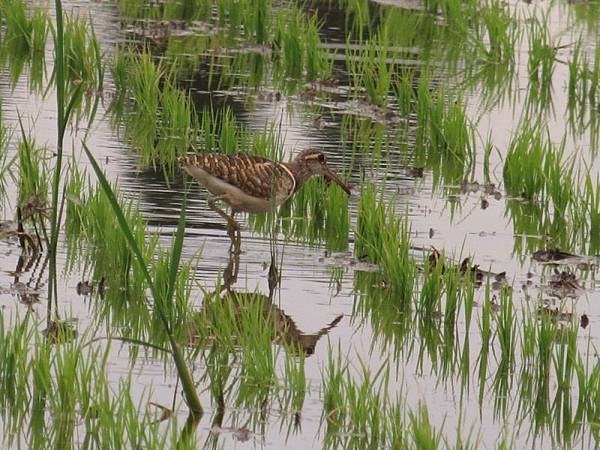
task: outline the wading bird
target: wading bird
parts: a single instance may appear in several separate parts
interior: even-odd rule
[[[349,196],[351,192],[347,185],[328,167],[324,153],[313,149],[302,150],[290,163],[270,160],[262,157],[242,153],[232,154],[208,153],[183,156],[178,159],[181,167],[193,177],[213,195],[208,201],[209,206],[228,222],[228,233],[232,241],[239,238],[239,226],[234,218],[235,212],[268,212],[285,202],[302,186],[305,181],[314,176],[323,176],[328,180],[336,182]],[[228,215],[216,205],[216,201],[223,201],[231,207],[232,213]]]

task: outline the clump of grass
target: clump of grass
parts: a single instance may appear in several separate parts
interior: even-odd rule
[[[165,73],[161,63],[155,64],[149,52],[143,52],[139,58],[130,59],[131,63],[130,69],[131,74],[128,80],[132,95],[135,100],[135,108],[130,112],[129,125],[126,129],[132,141],[140,153],[144,164],[150,164],[153,160],[154,153],[153,151],[157,136],[156,118],[159,114],[160,104],[160,82]]]
[[[243,32],[243,38],[248,41],[255,42],[261,44],[268,42],[270,35],[270,31],[272,16],[272,2],[268,0],[260,0],[256,1],[248,0],[226,0],[215,2],[216,6],[219,24],[228,26],[230,32]]]
[[[48,206],[49,188],[46,180],[51,172],[47,165],[46,148],[40,148],[35,143],[22,128],[22,140],[18,147],[18,164],[19,170],[18,177],[19,183],[18,196],[17,200],[22,220],[31,222],[34,228],[40,244],[41,240],[40,233],[42,233],[45,240],[48,241],[47,224],[48,215],[46,213]]]
[[[593,181],[589,174],[585,180],[584,194],[580,197],[583,201],[583,208],[573,208],[573,223],[577,223],[582,225],[581,235],[584,237],[584,242],[589,242],[586,254],[596,254],[600,248],[600,180]],[[575,211],[583,211],[583,219],[575,213]]]
[[[46,75],[46,63],[45,52],[46,44],[49,28],[49,19],[46,11],[38,8],[35,8],[31,16],[31,53],[30,76],[30,89],[34,92],[42,92],[44,86],[43,85]]]
[[[175,161],[179,155],[185,154],[192,145],[193,139],[193,131],[195,128],[195,115],[193,105],[188,95],[179,89],[169,80],[163,86],[160,97],[161,103],[160,115],[158,121],[159,123],[157,133],[159,137],[155,150],[157,156],[152,159],[162,161],[168,173],[175,173]]]
[[[119,94],[111,106],[115,120],[123,119],[125,123],[125,133],[132,146],[139,152],[143,165],[151,165],[162,169],[167,178],[175,173],[177,156],[186,153],[195,141],[196,114],[189,95],[183,92],[166,72],[162,62],[155,63],[150,53],[145,51],[138,57],[130,50],[121,50],[116,54],[113,74]],[[125,98],[130,95],[134,98],[132,103],[125,102]],[[204,118],[200,129],[206,129],[206,123]],[[209,125],[215,121],[209,120]]]
[[[550,35],[547,19],[544,15],[541,19],[534,17],[529,20],[529,26],[527,33],[529,50],[528,55],[528,70],[529,86],[527,96],[527,104],[528,110],[532,108],[535,112],[544,111],[551,105],[553,87],[552,82],[557,52],[559,48]]]
[[[393,77],[396,69],[396,65],[393,59],[398,56],[389,50],[390,44],[387,28],[383,27],[379,31],[376,36],[364,44],[356,48],[347,42],[346,55],[346,61],[349,71],[353,79],[354,90],[358,93],[364,91],[370,103],[380,107],[386,107],[388,103],[388,98],[394,81]]]
[[[17,157],[15,156],[9,159],[8,146],[11,134],[3,120],[3,115],[0,108],[0,202],[4,199],[7,193],[8,178],[13,178],[12,166]]]
[[[358,258],[364,258],[373,263],[380,264],[390,286],[398,296],[398,302],[402,304],[411,302],[417,270],[415,262],[409,254],[409,247],[408,226],[405,221],[395,215],[394,210],[385,204],[382,198],[377,199],[377,195],[373,186],[368,185],[362,190],[355,235],[355,253]]]
[[[309,386],[306,375],[305,368],[305,356],[303,352],[298,353],[298,349],[292,347],[287,350],[285,356],[284,368],[285,372],[283,377],[284,383],[282,394],[280,397],[280,404],[284,410],[289,411],[298,416],[302,411],[306,396],[308,394]]]
[[[269,313],[265,314],[265,297],[258,295],[235,295],[235,300],[237,304],[236,319],[234,326],[234,336],[236,336],[240,351],[240,362],[241,366],[240,375],[241,381],[237,395],[236,404],[240,406],[251,407],[257,404],[265,404],[277,380],[275,368],[278,351],[272,344],[274,334],[273,319]]]
[[[267,214],[250,218],[251,224],[255,230],[268,234],[273,226],[276,231],[280,229],[289,237],[305,243],[313,244],[324,242],[328,250],[338,251],[346,249],[348,245],[350,218],[348,206],[348,196],[336,185],[331,184],[327,186],[322,180],[313,179],[306,182],[300,190],[285,204],[281,207],[277,215]]]
[[[521,197],[531,201],[536,200],[543,203],[548,199],[552,200],[558,214],[565,214],[567,205],[572,201],[573,174],[573,164],[568,164],[564,161],[564,143],[557,148],[550,142],[549,136],[544,136],[543,131],[526,125],[511,141],[505,161],[503,173],[506,191],[509,195]]]
[[[85,99],[95,99],[102,90],[103,78],[104,71],[100,45],[96,37],[93,25],[89,19],[74,16],[70,15],[66,17],[64,29],[64,54],[66,67],[65,74],[65,79],[70,91],[71,102],[77,106]],[[92,103],[87,103],[87,111],[89,114],[92,107]]]
[[[416,413],[411,412],[409,415],[413,441],[415,448],[430,449],[436,449],[441,447],[442,437],[441,431],[436,431],[430,421],[426,405],[424,403],[420,403]]]
[[[107,370],[112,350],[109,346],[102,349],[90,347],[79,341],[57,345],[52,345],[42,337],[35,322],[28,315],[23,319],[12,317],[10,331],[5,323],[6,316],[0,319],[0,338],[2,358],[0,362],[0,408],[3,414],[3,445],[25,445],[29,448],[69,448],[80,444],[103,448],[112,446],[141,447],[157,449],[176,444],[180,431],[174,416],[166,428],[152,426],[156,418],[144,411],[147,403],[152,399],[151,392],[131,394],[133,379],[131,374],[121,377],[117,386],[108,379]],[[140,399],[137,405],[133,399],[138,395]],[[193,448],[181,444],[179,448]]]
[[[487,38],[487,47],[484,47],[484,37],[481,35],[475,38],[475,44],[479,46],[487,60],[499,64],[514,66],[515,49],[522,33],[519,22],[512,10],[497,0],[493,0],[479,10],[481,20],[477,22],[482,25],[483,30],[479,33],[484,33]]]
[[[133,255],[132,259],[136,262],[138,270],[142,273],[142,277],[149,287],[153,297],[154,306],[153,310],[167,338],[171,355],[173,358],[182,387],[185,401],[189,409],[192,421],[196,423],[203,414],[203,409],[182,350],[177,341],[170,318],[171,303],[177,287],[177,281],[180,259],[182,250],[185,225],[185,201],[182,206],[181,213],[170,256],[169,264],[162,270],[169,273],[165,289],[156,283],[162,278],[153,278],[148,268],[148,259],[140,249],[147,247],[139,245],[125,216],[108,182],[88,148],[84,144],[84,149],[100,182],[103,191],[109,200],[113,214],[117,217],[120,231],[126,239],[128,248]]]
[[[496,337],[500,351],[498,366],[493,381],[494,395],[494,411],[499,415],[505,415],[508,406],[509,392],[512,387],[516,353],[516,323],[512,297],[506,288],[504,289],[500,298],[500,312],[497,320]]]
[[[470,177],[470,173],[474,168],[476,160],[476,128],[467,116],[463,102],[459,99],[451,96],[441,88],[435,88],[428,73],[424,72],[420,76],[416,90],[416,100],[415,109],[418,126],[416,132],[415,152],[417,160],[424,166],[433,168],[434,180],[434,186],[438,186],[441,182],[446,185],[455,185]]]
[[[592,149],[597,141],[597,131],[598,125],[597,114],[593,111],[600,97],[600,50],[596,49],[593,55],[593,62],[590,61],[590,56],[583,50],[580,37],[576,42],[572,52],[571,57],[568,63],[569,73],[569,78],[567,92],[568,96],[567,109],[567,114],[570,130],[575,138],[589,129],[591,144]]]
[[[289,10],[280,12],[275,20],[274,29],[273,45],[277,52],[276,54],[277,60],[276,69],[281,69],[282,75],[276,78],[283,78],[282,83],[285,86],[285,78],[292,78],[296,80],[320,80],[327,79],[331,73],[332,65],[328,58],[326,50],[322,46],[319,31],[320,25],[316,17],[307,19],[302,11],[295,5]]]
[[[410,353],[407,345],[413,337],[414,326],[413,319],[413,305],[409,303],[398,303],[395,299],[396,295],[394,291],[383,288],[388,284],[385,278],[380,272],[368,273],[359,273],[355,275],[355,289],[356,293],[354,301],[353,314],[357,321],[360,317],[360,324],[369,324],[376,338],[377,344],[384,351],[393,356],[393,361],[403,361],[406,353]]]
[[[518,254],[522,253],[520,246],[523,239],[527,240],[527,250],[536,250],[539,245],[539,235],[546,235],[550,239],[548,245],[593,254],[598,245],[592,231],[596,229],[597,220],[595,210],[597,202],[597,189],[589,176],[582,177],[575,172],[575,159],[568,160],[564,157],[565,147],[564,139],[560,144],[552,144],[543,131],[526,126],[512,139],[504,166],[504,176],[505,186],[509,195],[527,200],[526,203],[512,199],[507,202],[507,210],[511,217],[516,232],[524,237],[515,240],[515,248]]]
[[[24,2],[20,0],[7,0],[0,3],[0,11],[5,20],[6,28],[4,36],[5,48],[2,57],[7,59],[11,76],[11,85],[15,86],[26,64],[30,64],[30,73],[29,84],[31,89],[37,92],[42,92],[45,72],[45,49],[49,26],[49,19],[46,11],[40,8],[34,8],[30,14]]]
[[[6,32],[5,39],[11,74],[11,80],[13,87],[18,80],[30,53],[33,40],[33,27],[28,15],[25,2],[21,0],[11,0],[2,3],[2,15],[6,23]]]
[[[91,274],[91,278],[97,282],[104,279],[106,287],[106,296],[104,301],[98,304],[97,315],[112,325],[115,329],[119,327],[129,330],[129,337],[139,339],[152,336],[152,331],[158,329],[151,326],[153,320],[146,306],[146,295],[147,285],[142,276],[133,263],[133,256],[126,239],[120,231],[117,219],[111,211],[110,200],[100,188],[89,188],[84,192],[79,187],[83,177],[76,169],[71,175],[67,188],[68,195],[65,221],[67,238],[71,252],[67,256],[67,267],[78,267]],[[149,233],[145,221],[132,201],[120,200],[126,218],[138,245],[144,250],[144,257],[151,259],[157,250],[158,237]],[[82,243],[86,243],[83,253],[78,250]],[[123,302],[124,295],[127,301]]]
[[[3,342],[0,346],[2,354],[0,365],[0,407],[4,420],[4,426],[9,431],[9,435],[14,437],[22,430],[26,428],[26,421],[29,404],[29,391],[26,382],[30,376],[32,367],[28,362],[26,357],[29,343],[32,338],[32,331],[28,320],[16,321],[11,330],[7,330],[4,322],[4,318],[0,318],[0,338]]]
[[[404,118],[414,114],[415,110],[416,94],[416,88],[415,71],[410,69],[400,70],[400,75],[394,85],[394,90],[399,111]]]
[[[528,73],[530,82],[542,86],[550,86],[552,78],[556,56],[557,48],[556,44],[552,41],[548,25],[548,17],[543,17],[540,19],[533,17],[528,21],[529,29],[527,34],[529,47],[528,60]]]

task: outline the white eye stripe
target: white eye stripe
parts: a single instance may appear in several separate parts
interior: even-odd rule
[[[314,153],[316,154],[311,154],[306,156],[305,159],[308,160],[316,160],[320,162],[325,162],[326,160],[325,155],[321,153]]]

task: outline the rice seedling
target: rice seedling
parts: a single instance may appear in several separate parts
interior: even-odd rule
[[[473,124],[466,115],[465,108],[459,99],[448,98],[442,90],[432,94],[429,75],[421,75],[417,89],[416,112],[417,123],[415,149],[416,156],[424,165],[433,169],[434,181],[434,188],[441,184],[448,185],[456,185],[469,178],[471,173],[474,169],[476,161],[476,132]]]
[[[15,85],[30,54],[31,46],[33,39],[33,27],[28,15],[25,2],[21,0],[8,0],[1,3],[2,9],[2,15],[6,25],[5,43],[7,47],[7,54],[11,71],[11,79],[13,86]]]
[[[383,287],[388,284],[381,273],[357,273],[354,285],[357,292],[354,299],[353,312],[354,322],[361,326],[368,324],[376,337],[372,345],[377,345],[385,352],[390,355],[397,365],[402,363],[410,352],[410,344],[413,334],[413,305],[408,302],[399,304],[395,300],[395,293]]]
[[[575,173],[575,159],[565,159],[565,140],[558,144],[552,144],[547,136],[526,126],[511,142],[504,166],[504,177],[507,194],[526,199],[527,203],[517,200],[508,200],[506,209],[512,220],[515,232],[523,236],[530,251],[535,251],[540,235],[547,235],[552,244],[561,248],[580,249],[584,251],[593,239],[587,234],[591,229],[587,226],[595,223],[595,214],[589,206],[595,202],[594,188],[590,182]],[[522,253],[523,249],[517,248],[523,242],[519,239],[514,241],[517,253]]]
[[[64,27],[64,55],[66,67],[65,78],[69,91],[68,95],[72,108],[78,108],[85,99],[85,111],[92,122],[98,103],[99,95],[103,90],[104,69],[100,47],[93,25],[88,19],[83,19],[79,17],[67,16]],[[93,104],[90,99],[96,99]]]
[[[31,15],[31,52],[30,75],[30,90],[34,92],[42,92],[44,87],[43,85],[46,75],[46,65],[45,50],[49,27],[49,20],[46,11],[36,8]]]
[[[408,69],[400,71],[401,74],[394,86],[398,108],[403,117],[408,117],[412,114],[414,114],[414,105],[416,101],[415,76],[415,71]]]
[[[431,425],[427,408],[422,402],[418,407],[416,413],[410,413],[409,417],[411,429],[411,437],[416,448],[432,450],[440,448],[442,436],[440,431],[436,431],[434,427]]]
[[[127,18],[135,18],[140,17],[148,13],[147,3],[143,0],[119,0],[117,4],[120,14]]]
[[[311,363],[275,325],[274,312],[258,294],[240,295],[238,303],[209,293],[196,314],[190,308],[190,264],[172,264],[176,252],[164,252],[132,200],[110,198],[105,187],[92,190],[74,158],[51,194],[58,193],[58,228],[62,225],[60,203],[65,202],[64,236],[75,243],[67,257],[96,284],[105,276],[106,294],[90,305],[90,321],[127,342],[128,355],[135,362],[141,346],[168,362],[163,347],[172,347],[180,375],[187,376],[175,344],[188,343],[191,360],[207,363],[197,388],[206,390],[214,405],[213,427],[240,423],[270,440],[273,403],[278,405],[296,433],[317,392],[323,395],[324,446],[334,448],[476,447],[470,433],[465,439],[463,418],[457,417],[456,439],[445,439],[439,416],[421,404],[411,411],[401,393],[392,398],[397,385],[388,381],[407,366],[432,380],[433,389],[444,389],[460,381],[461,401],[469,402],[471,370],[475,374],[483,423],[488,419],[485,405],[495,400],[498,413],[508,416],[521,401],[517,419],[523,430],[530,425],[534,446],[549,433],[553,444],[568,446],[581,435],[597,435],[597,368],[585,369],[584,353],[578,353],[575,329],[566,331],[547,317],[540,321],[533,311],[518,313],[518,298],[503,290],[499,295],[487,284],[484,294],[476,291],[470,270],[462,271],[448,258],[422,261],[411,248],[410,222],[386,195],[396,187],[363,183],[353,252],[360,263],[368,261],[382,269],[377,273],[354,273],[353,325],[373,334],[369,355],[389,361],[386,366],[350,363],[355,358],[330,349],[321,391],[309,389]],[[233,152],[239,150],[281,159],[283,146],[282,129],[274,123],[257,132],[238,123],[231,109],[218,106],[222,93],[240,105],[250,86],[286,83],[292,92],[304,80],[318,80],[331,74],[331,61],[321,45],[327,35],[340,32],[330,25],[321,35],[321,16],[291,5],[292,14],[266,0],[254,11],[252,1],[198,1],[150,4],[121,1],[136,17],[205,19],[209,27],[218,24],[213,36],[181,36],[147,50],[119,50],[112,68],[120,98],[113,111],[132,147],[139,151],[141,164],[153,164],[172,177],[174,157],[189,150]],[[355,90],[408,119],[406,123],[383,125],[341,114],[343,151],[354,151],[367,170],[407,162],[426,169],[435,187],[475,178],[476,124],[469,119],[458,86],[447,86],[448,74],[463,65],[474,83],[471,88],[508,82],[520,30],[511,11],[494,2],[476,6],[449,0],[428,5],[441,16],[403,11],[362,1],[345,0],[344,20],[353,33],[348,46],[360,59],[370,51],[373,60],[349,67]],[[42,448],[81,445],[86,448],[109,446],[157,448],[194,446],[179,436],[175,418],[159,426],[144,412],[146,397],[137,404],[130,376],[119,387],[105,381],[107,352],[90,358],[79,350],[77,342],[32,347],[36,358],[21,372],[36,381],[16,403],[12,429],[24,426],[32,431],[24,446]],[[504,165],[504,183],[512,197],[506,208],[516,233],[526,233],[529,250],[540,247],[539,235],[549,235],[548,244],[585,245],[593,255],[600,245],[592,235],[598,226],[598,191],[594,177],[575,178],[568,140],[554,145],[542,130],[534,126],[514,138]],[[339,251],[349,248],[351,213],[339,190],[316,179],[275,215],[251,218],[252,229]],[[102,79],[99,72],[73,77],[67,64],[62,77],[62,125],[66,124],[76,86],[84,77]],[[574,97],[590,91],[593,77],[580,58],[572,64]],[[198,91],[198,76],[210,79],[208,89],[238,90],[211,95],[210,106],[196,112],[193,102],[205,94]],[[220,47],[243,49],[245,41],[274,45],[270,55],[220,53]],[[33,153],[22,148],[23,179],[41,168],[51,174],[49,162],[40,156],[39,164],[26,161]],[[493,178],[493,143],[489,138],[482,153],[484,179]],[[76,28],[71,35],[75,69],[82,60],[82,35]],[[469,336],[475,295],[484,299],[475,311],[480,328],[476,338]],[[35,393],[35,412],[20,413],[29,391]],[[501,432],[497,445],[507,447],[515,438]],[[513,422],[499,419],[492,426],[509,427]],[[429,68],[440,59],[450,67]],[[488,39],[480,46],[464,38]],[[186,392],[188,403],[194,408],[194,395]],[[228,445],[215,437],[208,445]],[[458,405],[459,417],[471,406]],[[123,234],[122,221],[129,226],[130,235]],[[340,281],[342,269],[337,268],[333,278]],[[35,173],[26,183],[45,177]],[[118,202],[123,218],[114,214]],[[273,346],[274,338],[286,351]]]
[[[272,21],[272,2],[268,0],[251,1],[249,0],[225,0],[217,2],[208,1],[207,10],[209,10],[212,3],[216,3],[217,20],[220,26],[226,25],[231,33],[240,33],[240,37],[248,41],[260,44],[267,43],[270,37]],[[296,5],[292,4],[292,8]]]
[[[448,268],[444,274],[445,296],[443,323],[443,341],[441,357],[441,361],[442,379],[447,379],[454,374],[459,362],[458,358],[460,354],[456,347],[458,336],[457,322],[460,312],[460,306],[463,296],[465,295],[461,276],[458,266]]]
[[[303,35],[302,37],[303,14],[295,9],[289,17],[288,14],[280,14],[277,18],[275,30],[274,45],[281,50],[281,59],[284,70],[285,77],[292,77],[298,79],[302,77],[304,65],[304,57],[302,43]]]
[[[206,357],[207,361],[205,376],[208,376],[208,383],[212,401],[215,405],[224,410],[226,404],[237,380],[233,377],[238,373],[233,369],[233,365],[236,361],[237,356],[233,353],[232,349],[225,348],[215,343],[210,349]]]
[[[309,387],[305,371],[305,357],[303,353],[298,354],[296,349],[292,348],[286,351],[284,364],[285,370],[283,378],[284,383],[282,396],[280,398],[280,402],[282,409],[288,411],[294,415],[300,415],[302,410]]]
[[[516,353],[516,338],[517,328],[512,296],[507,289],[503,289],[499,298],[500,308],[497,320],[497,325],[495,339],[497,339],[500,352],[496,373],[493,380],[494,400],[494,410],[497,416],[505,416],[508,406],[509,392],[512,387]]]
[[[387,28],[382,28],[375,37],[365,43],[365,45],[357,48],[348,42],[346,48],[346,62],[349,72],[353,78],[353,83],[354,91],[359,95],[364,91],[370,103],[379,107],[386,107],[388,103],[388,96],[393,85],[393,75],[396,70],[395,55],[389,49],[390,43]]]
[[[528,22],[529,27],[527,31],[528,45],[529,49],[528,56],[528,66],[529,88],[528,95],[529,99],[528,103],[542,110],[546,109],[550,104],[552,96],[552,81],[557,51],[559,47],[551,38],[547,23],[547,17],[538,18],[532,17]]]
[[[48,241],[47,225],[48,191],[47,178],[50,171],[47,165],[46,159],[46,149],[37,147],[30,137],[26,135],[22,127],[22,140],[19,145],[18,149],[19,185],[17,203],[22,215],[22,221],[31,221],[33,227],[38,238],[38,242],[41,246],[40,232],[47,243]]]
[[[211,7],[213,2],[209,0],[187,0],[182,2],[168,2],[163,5],[162,20],[173,20],[182,19],[188,21],[205,20],[211,17]]]
[[[45,48],[49,25],[47,12],[40,8],[34,8],[33,12],[29,13],[24,2],[17,0],[8,0],[0,3],[0,10],[5,20],[6,26],[4,39],[5,43],[2,59],[6,58],[8,63],[11,76],[11,84],[13,89],[19,79],[26,64],[30,65],[29,82],[30,89],[35,92],[42,92],[45,72]]]
[[[584,194],[579,197],[582,203],[582,209],[575,208],[571,211],[584,211],[584,218],[578,217],[575,214],[572,223],[577,224],[583,224],[581,235],[585,237],[583,242],[588,242],[586,254],[595,254],[600,247],[600,238],[598,234],[600,231],[600,192],[597,186],[599,186],[598,180],[594,183],[590,175],[585,178],[584,185]]]
[[[275,18],[272,45],[275,51],[274,77],[278,86],[285,88],[294,88],[293,84],[288,84],[288,79],[313,81],[327,79],[331,73],[332,63],[329,59],[326,50],[322,47],[319,31],[320,25],[316,17],[306,18],[302,10],[293,4],[291,10],[281,11]]]
[[[590,137],[590,147],[594,148],[597,141],[597,128],[598,126],[597,115],[594,111],[594,105],[596,105],[599,94],[600,66],[600,51],[596,50],[592,56],[593,61],[590,61],[590,57],[587,52],[583,50],[581,37],[575,44],[571,55],[571,59],[568,61],[569,77],[567,92],[567,111],[568,123],[571,134],[575,137],[581,136],[585,131],[589,131]]]
[[[236,405],[250,408],[255,405],[265,404],[270,395],[271,391],[275,386],[277,378],[275,370],[275,363],[278,351],[271,345],[272,330],[270,326],[260,326],[261,322],[264,324],[265,319],[262,312],[262,304],[254,302],[250,302],[240,308],[241,316],[236,335],[240,342],[241,361],[240,384],[237,394]],[[258,322],[246,321],[251,318]],[[255,327],[247,324],[255,324]]]
[[[32,337],[32,331],[27,317],[23,320],[15,321],[12,325],[11,330],[7,330],[3,315],[0,321],[0,333],[2,357],[0,364],[0,406],[3,418],[3,425],[8,432],[9,441],[17,435],[19,431],[26,428],[27,409],[29,405],[29,391],[26,381],[30,377],[31,367],[25,356],[28,350],[28,345]]]
[[[582,28],[590,37],[598,37],[598,25],[600,17],[600,12],[595,5],[577,4],[572,7],[567,9],[566,12],[568,18],[568,22],[578,28]]]
[[[542,197],[544,193],[544,174],[541,169],[544,165],[544,160],[547,153],[552,151],[547,141],[543,139],[542,134],[539,130],[526,126],[512,139],[505,160],[503,173],[505,186],[506,190],[509,195],[522,197],[531,200]]]
[[[171,352],[183,390],[185,400],[192,417],[202,417],[203,411],[199,398],[183,353],[172,330],[173,325],[169,321],[169,305],[175,292],[183,241],[183,235],[185,223],[185,203],[181,209],[182,213],[180,217],[168,268],[169,274],[168,283],[166,289],[158,289],[148,269],[148,263],[138,244],[109,184],[93,156],[84,144],[84,149],[93,167],[105,194],[109,199],[113,212],[117,218],[121,232],[125,235],[128,245],[132,252],[137,265],[150,289],[153,295],[155,310],[162,327],[167,336]]]
[[[167,81],[163,86],[160,99],[161,105],[157,134],[159,137],[154,150],[168,174],[173,174],[176,169],[175,165],[177,157],[186,153],[191,146],[194,138],[192,130],[196,129],[195,120],[196,116],[190,99],[182,91],[175,87],[171,81]]]
[[[267,42],[268,36],[268,31],[270,26],[271,4],[268,0],[253,1],[244,3],[247,5],[245,12],[249,13],[244,16],[249,18],[248,25],[249,23],[248,29],[252,34],[255,41],[259,43],[263,43]]]
[[[7,193],[8,179],[13,177],[12,166],[16,160],[16,155],[9,159],[9,155],[8,146],[11,134],[10,131],[4,122],[2,112],[0,109],[0,203],[4,199]]]
[[[310,180],[305,183],[300,191],[296,193],[292,199],[281,207],[277,215],[270,213],[250,216],[249,220],[252,228],[260,233],[267,234],[282,230],[288,239],[292,239],[312,245],[323,242],[327,249],[335,251],[345,250],[348,245],[350,219],[348,206],[347,195],[337,187],[332,185],[328,186],[321,180]]]
[[[110,328],[127,330],[126,335],[132,339],[155,338],[160,342],[164,341],[164,335],[155,323],[157,319],[149,311],[146,304],[146,291],[148,287],[141,273],[136,268],[133,260],[134,256],[128,246],[126,238],[120,231],[117,219],[111,211],[110,200],[101,188],[89,189],[84,193],[77,190],[82,177],[76,169],[71,174],[71,180],[67,186],[66,231],[70,251],[67,255],[67,268],[76,267],[90,272],[92,280],[98,283],[104,279],[105,295],[102,302],[95,304],[94,312],[100,321],[105,321]],[[157,234],[150,234],[146,223],[132,201],[119,200],[138,246],[144,250],[144,257],[151,260],[157,251],[158,239]],[[160,272],[152,275],[157,277],[161,274],[164,279],[164,254]],[[181,287],[177,284],[177,300],[181,302]],[[188,273],[188,267],[182,264],[181,273]],[[78,251],[81,245],[85,246],[85,251]]]
[[[409,254],[409,248],[408,225],[400,218],[396,217],[391,208],[386,206],[382,199],[378,200],[373,186],[368,185],[363,190],[361,197],[355,234],[355,253],[360,259],[365,258],[370,261],[381,265],[390,287],[397,295],[397,303],[402,304],[411,303],[417,270],[415,262]]]
[[[154,159],[154,147],[157,137],[157,130],[156,119],[159,115],[160,101],[160,81],[164,74],[164,70],[161,63],[155,64],[149,52],[143,52],[139,57],[135,59],[130,67],[131,74],[128,80],[132,95],[135,100],[135,109],[128,118],[129,125],[126,129],[132,141],[141,155],[143,164],[151,164]]]
[[[362,35],[364,30],[369,28],[371,24],[371,14],[368,0],[338,0],[336,6],[342,11],[344,11],[345,23],[347,30],[353,30],[358,36]]]
[[[5,442],[37,449],[53,447],[69,448],[81,441],[84,448],[114,446],[143,446],[147,448],[164,448],[170,440],[173,447],[180,437],[176,419],[172,418],[166,430],[152,425],[154,418],[142,412],[149,400],[148,395],[141,395],[140,404],[135,404],[131,390],[132,375],[123,376],[117,386],[110,382],[106,372],[111,349],[90,349],[80,342],[57,345],[51,345],[41,337],[29,315],[23,320],[16,317],[11,330],[6,330],[3,317],[0,329],[0,340],[2,344],[3,359],[0,365],[0,389],[2,393],[0,405],[3,411],[3,425]]]
[[[517,46],[517,42],[521,36],[521,32],[520,25],[514,12],[509,8],[497,1],[493,0],[479,10],[480,19],[477,23],[482,25],[483,30],[477,30],[481,33],[484,33],[487,38],[487,48],[483,47],[484,38],[481,36],[477,37],[475,44],[479,43],[482,51],[488,60],[500,64],[507,65],[505,64],[514,65],[514,50]]]

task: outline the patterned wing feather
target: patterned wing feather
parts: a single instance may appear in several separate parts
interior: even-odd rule
[[[242,153],[232,154],[207,153],[179,157],[181,167],[195,167],[200,168],[214,176],[236,187],[251,196],[263,199],[271,199],[275,191],[278,198],[286,198],[292,193],[295,186],[295,181],[287,169],[280,163],[263,158]]]

